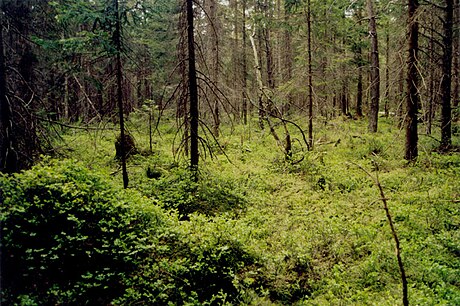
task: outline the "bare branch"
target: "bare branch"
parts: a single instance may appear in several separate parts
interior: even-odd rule
[[[375,185],[378,187],[380,194],[381,198],[380,199],[384,205],[384,208],[388,222],[390,226],[394,242],[395,242],[395,250],[397,258],[399,269],[400,270],[403,289],[403,305],[409,305],[408,298],[408,284],[404,267],[401,256],[401,250],[400,243],[389,209],[386,196],[385,196],[383,188],[381,184],[378,175],[377,171],[375,176],[374,176],[361,166],[355,163],[351,162],[352,164],[356,166],[365,173],[373,180]],[[376,162],[373,163],[377,166]]]

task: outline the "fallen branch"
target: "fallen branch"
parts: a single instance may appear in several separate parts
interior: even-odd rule
[[[105,128],[86,126],[79,126],[68,124],[61,122],[53,120],[36,115],[32,115],[36,118],[41,121],[47,122],[53,124],[73,129],[88,130],[98,130],[96,131],[105,130],[116,130],[118,129],[112,128]]]
[[[403,293],[403,306],[409,306],[408,295],[408,284],[404,267],[401,256],[401,250],[400,243],[389,209],[386,196],[385,196],[383,188],[379,180],[378,173],[374,176],[361,166],[355,163],[352,163],[368,175],[374,182],[374,183],[378,188],[381,196],[380,200],[383,202],[386,215],[388,221],[390,226],[393,238],[395,242],[395,250],[397,258],[399,268],[401,276]],[[374,167],[377,169],[379,167]]]

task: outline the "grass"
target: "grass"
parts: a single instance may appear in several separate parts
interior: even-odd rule
[[[181,227],[198,246],[204,234],[237,242],[258,259],[258,264],[247,268],[234,278],[240,282],[240,303],[256,305],[399,305],[402,299],[401,283],[391,234],[377,189],[369,178],[357,165],[379,174],[401,242],[403,259],[408,277],[410,303],[420,305],[460,305],[460,154],[442,155],[433,151],[438,143],[431,137],[420,135],[418,162],[411,164],[404,161],[404,131],[398,130],[391,118],[380,118],[378,134],[366,133],[366,122],[338,118],[316,127],[314,151],[307,151],[301,144],[301,135],[294,129],[290,130],[294,141],[294,164],[287,162],[268,131],[257,130],[257,119],[253,117],[249,127],[224,125],[219,141],[226,154],[209,140],[215,158],[201,158],[199,191],[190,196],[183,170],[187,163],[186,158],[174,156],[171,149],[174,143],[178,144],[174,120],[166,118],[155,135],[153,152],[149,153],[148,129],[142,114],[133,114],[128,126],[142,154],[130,158],[128,166],[131,188],[140,190],[145,196],[156,198],[169,205],[166,209],[192,205],[198,213],[190,214],[188,221],[180,221]],[[63,137],[68,148],[66,155],[80,160],[90,168],[103,172],[112,178],[114,184],[121,184],[121,173],[114,156],[114,144],[117,132],[112,130],[85,132],[68,130]],[[146,172],[149,167],[159,172],[161,178],[147,179]],[[460,145],[458,135],[453,138],[454,145]]]

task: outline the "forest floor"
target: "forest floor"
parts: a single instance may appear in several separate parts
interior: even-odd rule
[[[314,151],[307,151],[298,130],[291,129],[294,145],[292,162],[286,161],[283,152],[268,131],[259,129],[255,117],[248,126],[227,124],[223,127],[218,145],[208,136],[208,147],[201,150],[200,179],[196,193],[191,196],[187,193],[189,181],[182,177],[187,160],[178,154],[180,139],[174,119],[164,120],[153,135],[153,152],[149,152],[148,125],[144,114],[132,114],[127,126],[141,153],[128,158],[130,188],[139,190],[143,195],[157,199],[168,209],[175,209],[188,216],[181,221],[197,242],[204,233],[194,232],[195,224],[210,226],[209,234],[233,239],[243,246],[244,250],[258,258],[258,264],[247,268],[236,277],[250,289],[240,291],[240,304],[267,305],[277,304],[322,305],[399,305],[402,299],[401,279],[395,254],[395,246],[378,189],[363,168],[381,181],[402,249],[402,259],[408,278],[410,303],[414,305],[460,305],[460,157],[458,153],[440,154],[436,152],[438,135],[420,135],[418,161],[409,165],[404,159],[404,130],[398,129],[393,118],[380,118],[378,133],[370,134],[366,131],[367,121],[338,118],[328,122],[316,122]],[[117,133],[116,128],[103,130],[67,130],[63,136],[64,156],[82,161],[87,167],[111,177],[115,184],[122,184],[120,167],[114,157],[114,144]],[[454,133],[453,143],[460,146],[460,136]]]

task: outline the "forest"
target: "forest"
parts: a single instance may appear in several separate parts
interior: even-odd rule
[[[460,0],[0,0],[0,305],[460,305]]]

